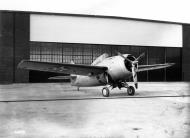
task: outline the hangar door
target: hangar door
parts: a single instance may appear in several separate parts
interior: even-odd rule
[[[165,63],[169,61],[177,63],[173,69],[179,75],[167,75],[171,73],[170,69],[165,69],[158,71],[154,71],[139,73],[139,81],[151,81],[180,80],[181,58],[182,36],[182,26],[177,24],[162,23],[141,21],[125,19],[105,18],[99,17],[81,16],[59,15],[53,15],[31,14],[30,17],[30,60],[63,63],[68,63],[72,60],[78,64],[91,64],[94,59],[105,52],[111,56],[115,55],[115,51],[119,51],[123,53],[129,53],[134,55],[137,57],[141,52],[145,52],[146,56],[141,63],[148,64]],[[47,78],[58,74],[30,71],[30,81],[49,81]]]
[[[170,68],[152,71],[142,72],[139,73],[138,76],[139,81],[180,81],[181,79],[181,48],[176,48],[154,47],[132,46],[105,45],[85,44],[78,44],[58,43],[36,42],[30,42],[30,60],[37,61],[49,62],[62,63],[69,63],[73,61],[77,64],[90,64],[100,55],[104,53],[108,53],[111,56],[117,55],[115,51],[119,51],[123,53],[129,53],[135,56],[135,57],[139,56],[142,52],[145,52],[145,56],[140,63],[141,64],[155,64],[171,62],[176,64],[174,66]],[[61,74],[50,73],[46,72],[30,71],[30,82],[52,82],[52,80],[48,80],[49,77],[59,75]]]

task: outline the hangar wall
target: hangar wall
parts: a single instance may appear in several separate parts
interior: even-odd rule
[[[44,61],[63,62],[67,62],[71,60],[69,59],[74,59],[76,63],[89,64],[96,57],[101,53],[107,52],[111,55],[114,55],[114,51],[118,50],[123,53],[130,53],[138,56],[142,51],[146,51],[146,57],[142,62],[146,64],[157,63],[174,62],[178,64],[170,69],[165,69],[158,71],[149,71],[139,74],[141,81],[179,81],[183,80],[186,81],[190,81],[190,63],[189,59],[190,49],[190,24],[182,24],[183,30],[179,31],[181,24],[179,23],[176,24],[178,29],[177,34],[182,33],[183,38],[175,39],[183,45],[183,47],[175,45],[176,46],[167,45],[165,46],[161,45],[155,46],[147,45],[126,45],[120,44],[118,45],[113,43],[111,44],[101,44],[87,43],[55,42],[35,41],[31,41],[30,34],[30,28],[31,30],[30,21],[30,13],[28,12],[0,11],[0,83],[28,82],[29,82],[29,77],[34,75],[34,77],[39,75],[45,78],[46,77],[53,74],[38,72],[34,72],[30,71],[30,75],[28,71],[24,70],[17,70],[16,65],[23,59],[27,59]],[[157,58],[159,56],[162,55],[161,58]],[[37,15],[40,13],[34,13]],[[178,40],[183,40],[181,42]],[[158,77],[163,76],[160,78]]]
[[[28,13],[10,12],[8,12],[0,11],[0,83],[4,83],[23,82],[28,82],[29,78],[28,71],[22,71],[17,69],[17,64],[23,59],[29,59],[29,18],[30,18]]]
[[[183,80],[188,81],[190,81],[190,25],[186,25],[188,24],[184,25],[183,26],[183,45],[182,56],[183,54],[182,59],[183,62],[182,63],[182,70]]]
[[[129,53],[137,57],[143,52],[145,52],[146,56],[140,64],[156,64],[170,62],[177,63],[172,67],[154,71],[150,71],[139,73],[138,77],[139,81],[181,81],[181,58],[182,36],[182,25],[178,24],[164,23],[153,22],[124,19],[104,18],[100,17],[82,16],[55,15],[37,14],[31,14],[30,17],[30,59],[36,61],[56,62],[60,63],[65,62],[69,63],[72,59],[75,63],[82,64],[91,64],[93,60],[105,52],[112,56],[116,55],[115,51],[119,51],[123,53]],[[49,81],[48,78],[56,74],[45,73],[40,73],[45,75],[41,78],[39,72],[34,71],[30,71],[30,81],[34,82],[37,81]]]
[[[182,47],[182,25],[176,24],[162,23],[142,21],[133,20],[125,19],[119,19],[96,17],[73,16],[59,15],[30,14],[30,41],[49,42],[74,43],[80,43],[99,44],[122,45],[152,46],[173,47]]]

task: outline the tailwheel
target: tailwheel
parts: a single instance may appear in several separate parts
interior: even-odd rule
[[[135,88],[133,86],[129,86],[127,89],[127,91],[128,95],[133,96],[135,93]]]
[[[102,90],[102,95],[105,97],[109,97],[110,92],[108,88],[109,87],[104,87]]]

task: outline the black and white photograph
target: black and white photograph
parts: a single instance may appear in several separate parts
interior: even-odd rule
[[[157,1],[145,0],[140,1],[136,0],[132,1],[128,0],[69,0],[32,0],[2,0],[0,3],[0,138],[153,138],[190,138],[190,14],[190,9],[187,1],[173,0],[161,0]]]

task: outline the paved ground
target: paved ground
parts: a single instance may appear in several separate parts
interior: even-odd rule
[[[0,85],[0,137],[17,138],[62,138],[71,137],[94,138],[113,138],[117,137],[121,138],[125,137],[136,138],[145,138],[149,137],[160,138],[190,138],[190,96],[190,83],[178,82],[173,83],[140,83],[138,91],[134,97],[127,96],[125,90],[114,89],[111,94],[110,98],[102,98],[101,91],[102,87],[86,88],[82,88],[78,91],[73,87],[66,83],[30,84],[22,84]]]

